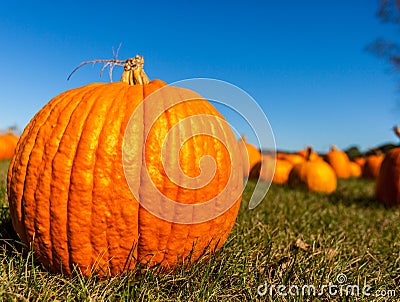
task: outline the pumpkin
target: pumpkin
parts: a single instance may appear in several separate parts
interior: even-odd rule
[[[256,179],[256,180],[260,179],[261,181],[270,183],[273,179],[277,170],[277,165],[276,167],[278,160],[273,155],[269,154],[263,154],[262,157],[261,161],[260,161],[253,165],[252,169],[250,171],[249,175],[249,179]]]
[[[297,151],[297,155],[298,154],[304,157],[305,159],[308,155],[308,148],[313,147],[309,146],[305,149],[304,149]],[[310,153],[310,160],[321,159],[319,155],[315,151],[312,151],[311,155]]]
[[[329,194],[335,191],[337,186],[337,178],[335,172],[331,166],[324,161],[320,160],[311,160],[309,155],[311,154],[312,150],[310,147],[308,152],[309,152],[305,161],[301,163],[295,164],[289,174],[288,181],[288,185],[293,188],[298,187],[304,188],[310,191],[325,193]]]
[[[272,182],[278,184],[284,184],[287,182],[289,175],[290,172],[293,167],[292,163],[286,160],[282,159],[277,159],[276,162],[275,167],[275,171],[273,177]]]
[[[291,153],[286,153],[282,155],[280,159],[283,159],[290,162],[294,165],[298,163],[304,162],[305,161],[305,157],[299,154]]]
[[[382,162],[380,167],[380,171],[377,177],[376,184],[375,193],[377,200],[387,206],[398,206],[400,203],[400,148],[394,148],[387,153],[384,158]]]
[[[353,161],[356,163],[362,168],[365,163],[366,159],[363,157],[357,157],[356,159],[355,157]]]
[[[24,130],[9,168],[7,187],[12,223],[21,240],[28,246],[32,243],[37,259],[50,271],[71,274],[76,266],[83,274],[114,275],[130,269],[139,263],[147,267],[156,265],[166,270],[174,269],[184,261],[190,264],[206,252],[218,250],[226,240],[232,228],[239,209],[243,184],[241,155],[233,132],[219,112],[207,101],[193,91],[168,85],[160,80],[149,81],[142,68],[144,58],[137,56],[126,61],[120,83],[94,83],[64,92],[54,98],[37,113]],[[204,178],[204,171],[214,172]],[[193,182],[202,185],[194,188]]]
[[[331,165],[335,172],[338,178],[349,178],[351,174],[350,167],[350,161],[346,153],[336,148],[336,146],[332,145],[330,150],[326,155],[326,161]]]
[[[351,161],[350,164],[351,177],[355,177],[356,178],[360,177],[362,173],[362,169],[360,165],[358,163]]]
[[[0,135],[0,160],[3,160],[10,159],[13,157],[16,146],[19,139],[18,137],[13,134],[12,133],[10,129],[7,134],[4,134]]]
[[[370,155],[367,157],[365,162],[362,168],[362,177],[368,179],[375,179],[378,177],[380,169],[381,164],[384,158],[384,154],[376,154],[374,155]]]
[[[254,145],[246,141],[246,136],[242,135],[241,139],[239,141],[239,149],[241,150],[243,161],[243,172],[245,177],[248,177],[254,165],[261,161],[262,156],[260,150]]]

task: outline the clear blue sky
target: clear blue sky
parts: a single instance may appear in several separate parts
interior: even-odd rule
[[[265,1],[81,1],[6,1],[0,5],[0,52],[1,62],[0,83],[0,130],[14,124],[23,129],[36,112],[50,99],[63,91],[95,81],[109,81],[106,73],[99,79],[100,65],[84,67],[74,75],[70,81],[66,81],[68,74],[83,60],[112,58],[112,48],[122,43],[118,58],[124,59],[139,54],[145,55],[145,69],[150,78],[159,78],[169,83],[189,78],[204,77],[227,81],[243,89],[257,101],[267,116],[272,127],[278,149],[297,150],[311,144],[319,151],[326,152],[332,143],[342,149],[356,144],[363,150],[388,142],[398,142],[390,129],[396,122],[400,124],[399,113],[400,95],[395,77],[387,72],[388,65],[363,49],[377,37],[396,37],[399,33],[396,27],[380,23],[375,15],[379,0],[299,1]],[[114,79],[119,79],[120,69],[115,69]]]

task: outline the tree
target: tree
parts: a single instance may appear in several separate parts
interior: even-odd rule
[[[376,40],[367,46],[367,50],[373,53],[380,58],[386,59],[394,69],[396,71],[400,71],[400,49],[399,42],[395,42],[382,38],[377,38]],[[377,12],[377,16],[382,22],[394,24],[400,24],[400,0],[381,0]]]

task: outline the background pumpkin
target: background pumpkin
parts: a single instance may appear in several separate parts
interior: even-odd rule
[[[378,154],[374,155],[369,155],[366,159],[364,164],[362,168],[362,177],[368,179],[375,179],[379,176],[380,167],[384,158],[384,154]]]
[[[366,159],[363,157],[358,157],[354,159],[355,164],[356,163],[362,168],[365,163]]]
[[[263,154],[262,157],[261,161],[260,161],[253,165],[253,166],[249,174],[249,179],[260,179],[261,181],[268,182],[268,183],[272,182],[275,177],[275,175],[277,171],[277,164],[278,160],[273,155],[269,154]]]
[[[290,162],[294,165],[298,163],[304,162],[307,159],[302,155],[294,153],[285,153],[280,156],[280,159],[283,159]]]
[[[380,167],[380,171],[377,177],[375,194],[377,199],[382,203],[388,206],[396,206],[400,205],[400,148],[394,148],[387,153],[384,158],[382,162]]]
[[[326,155],[326,160],[332,167],[336,174],[338,178],[349,178],[351,174],[350,167],[350,161],[346,153],[336,148],[336,146],[332,145],[330,150]]]
[[[159,80],[149,81],[142,69],[143,61],[141,57],[127,60],[121,83],[95,83],[67,91],[54,98],[39,111],[24,130],[9,168],[7,190],[13,226],[23,242],[29,246],[33,242],[35,254],[45,267],[52,271],[70,274],[76,265],[84,274],[114,275],[131,268],[139,261],[150,266],[157,264],[166,268],[173,268],[183,260],[194,261],[208,248],[218,250],[225,241],[234,223],[241,200],[242,176],[242,166],[236,140],[231,129],[205,115],[223,118],[210,103],[191,91],[174,87],[163,93],[163,99],[142,108],[141,121],[129,129],[134,132],[129,141],[123,141],[128,122],[142,100],[166,84]],[[171,148],[179,150],[179,158],[166,162],[180,167],[187,176],[194,177],[200,175],[199,160],[206,155],[210,155],[215,159],[216,173],[207,185],[197,190],[178,186],[167,178],[161,158],[162,144],[167,132],[183,118],[202,115],[201,122],[191,125],[197,128],[205,127],[208,134],[220,133],[226,136],[229,152],[224,145],[208,135],[198,135],[188,140],[182,147],[178,143],[180,137],[175,137]],[[131,190],[135,191],[144,198],[151,201],[159,196],[148,196],[149,188],[153,184],[162,194],[180,203],[191,204],[206,201],[218,195],[224,189],[235,198],[231,207],[220,215],[208,221],[192,224],[180,224],[164,220],[147,211],[135,198]],[[129,175],[136,188],[129,188],[122,161],[122,144],[128,144],[130,155]],[[162,103],[170,98],[190,99],[164,111]],[[162,113],[154,124],[146,117],[158,110]],[[180,135],[191,134],[193,129],[189,126],[184,126]],[[152,184],[143,182],[143,175],[146,171],[150,174]],[[169,208],[165,210],[178,217],[181,213]],[[232,175],[233,187],[225,187]],[[217,199],[219,207],[224,206],[224,200]],[[149,133],[145,140],[144,133],[147,128]]]
[[[241,139],[239,141],[239,149],[241,150],[243,161],[243,166],[244,176],[247,177],[249,176],[251,170],[253,169],[254,165],[261,161],[262,157],[260,150],[254,145],[246,141],[246,136],[242,135]]]
[[[11,130],[9,130],[7,134],[4,134],[0,135],[0,160],[3,160],[12,158],[14,154],[17,143],[19,139],[18,137],[13,134]]]
[[[362,169],[360,165],[355,162],[351,161],[350,164],[351,177],[356,177],[356,178],[361,176],[362,172]]]
[[[327,163],[323,161],[319,160],[310,160],[308,155],[306,161],[294,165],[289,175],[288,179],[288,183],[290,187],[301,187],[307,189],[311,191],[320,192],[329,194],[335,191],[337,186],[337,180],[335,172],[331,166]],[[309,150],[309,155],[312,152],[311,147]]]
[[[302,156],[306,159],[308,155],[308,148],[312,148],[313,147],[309,146],[305,149],[300,150],[296,153]],[[310,160],[321,159],[318,153],[314,151],[311,151],[313,152],[309,155],[310,159]]]

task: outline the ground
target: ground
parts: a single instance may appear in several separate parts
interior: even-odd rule
[[[339,180],[337,191],[330,196],[298,190],[289,189],[285,186],[272,185],[263,202],[255,209],[249,210],[247,204],[255,184],[250,181],[244,191],[242,205],[234,227],[225,246],[211,257],[205,258],[188,268],[183,268],[171,273],[159,273],[154,270],[145,271],[140,274],[134,272],[112,278],[102,279],[94,277],[86,278],[77,273],[70,277],[48,273],[36,261],[33,251],[23,251],[22,245],[12,228],[6,194],[6,174],[9,161],[2,161],[0,165],[0,301],[7,301],[182,301],[395,301],[400,300],[400,210],[382,207],[374,198],[374,182],[360,179]]]

